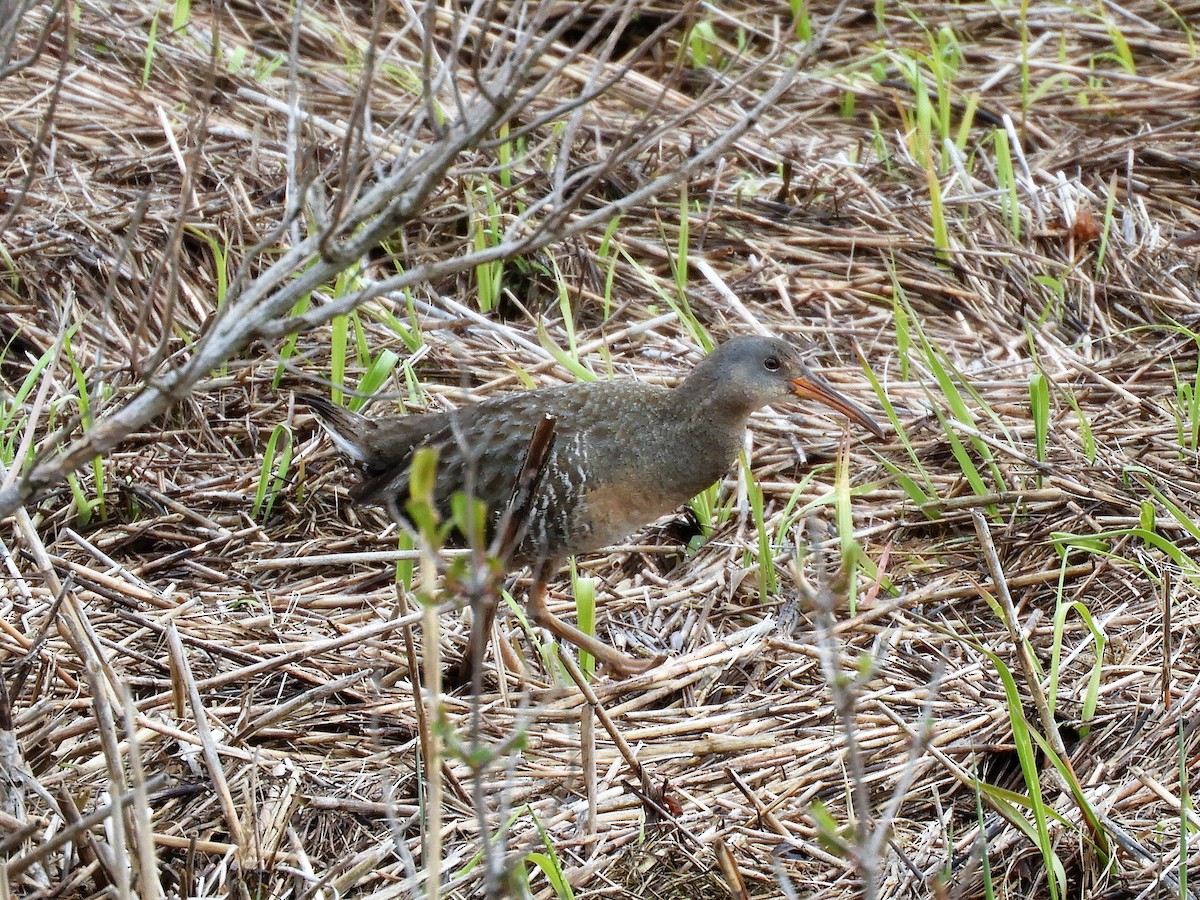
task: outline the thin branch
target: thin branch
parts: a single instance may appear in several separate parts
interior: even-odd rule
[[[327,232],[314,234],[286,252],[256,278],[247,282],[246,265],[239,270],[222,311],[211,320],[207,331],[193,347],[191,356],[172,370],[152,379],[125,405],[69,445],[59,456],[36,464],[21,480],[0,491],[0,517],[5,516],[97,455],[106,453],[187,396],[207,374],[233,357],[255,339],[313,327],[385,293],[470,270],[483,263],[530,253],[608,222],[615,216],[641,205],[715,160],[755,125],[789,88],[805,58],[801,58],[783,74],[749,111],[698,154],[632,192],[574,220],[568,217],[582,200],[582,191],[527,235],[509,238],[492,247],[416,266],[301,316],[286,318],[296,301],[329,282],[404,222],[420,213],[457,158],[489,134],[513,111],[479,98],[446,132],[442,140],[364,193],[352,206],[340,231],[350,235],[340,246],[329,245]]]

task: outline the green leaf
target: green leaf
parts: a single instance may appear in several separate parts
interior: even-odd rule
[[[596,579],[579,575],[574,558],[570,562],[570,570],[573,594],[576,606],[578,628],[588,635],[595,636],[596,614]],[[591,653],[581,649],[578,654],[580,671],[590,680],[594,675],[596,662]]]
[[[1041,462],[1045,462],[1049,422],[1049,389],[1047,377],[1040,372],[1031,373],[1029,387],[1031,414],[1034,422],[1037,459]]]
[[[452,524],[464,537],[470,547],[483,547],[486,539],[487,507],[485,502],[477,497],[470,497],[463,491],[453,493],[450,502]]]
[[[1047,871],[1047,885],[1052,900],[1058,900],[1066,880],[1065,872],[1055,852],[1049,832],[1047,819],[1052,816],[1060,818],[1056,812],[1044,802],[1040,786],[1040,774],[1034,749],[1034,740],[1028,723],[1024,715],[1022,699],[1011,672],[999,656],[984,647],[980,647],[983,653],[988,656],[1001,680],[1005,693],[1007,710],[1023,779],[1028,790],[1027,803],[1034,816],[1034,833],[1031,838],[1040,851]]]
[[[547,853],[532,852],[525,858],[543,872],[559,900],[574,900],[574,893],[558,859],[555,849],[549,835],[531,806],[526,806],[527,810],[531,816]]]
[[[410,500],[405,506],[410,518],[417,530],[427,542],[436,543],[438,536],[438,526],[440,519],[434,503],[438,455],[437,449],[433,447],[421,447],[414,453],[410,469],[409,486]]]
[[[274,428],[268,440],[265,450],[252,508],[252,518],[266,520],[270,515],[275,501],[285,486],[293,452],[293,442],[291,429],[286,425],[281,423]]]

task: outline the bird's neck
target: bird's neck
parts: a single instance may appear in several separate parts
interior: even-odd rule
[[[695,371],[686,381],[674,389],[678,409],[681,413],[675,420],[679,429],[678,444],[688,448],[694,463],[693,479],[702,489],[726,474],[744,444],[746,427],[752,410],[720,390],[721,386],[715,379],[698,378]]]
[[[712,360],[711,356],[696,367],[683,382],[674,389],[677,404],[682,413],[681,420],[702,423],[729,423],[730,428],[740,434],[745,427],[755,407],[746,398],[730,391],[728,384],[723,382],[715,367],[707,364]]]

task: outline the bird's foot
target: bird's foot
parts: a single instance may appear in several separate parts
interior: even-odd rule
[[[641,674],[661,664],[667,658],[661,654],[652,658],[641,658],[628,655],[571,625],[546,611],[541,612],[535,619],[538,625],[546,628],[556,636],[591,654],[609,672],[620,677]]]
[[[547,629],[557,637],[592,655],[606,670],[619,677],[641,674],[663,663],[666,655],[660,655],[649,659],[630,656],[562,620],[549,611],[545,603],[546,587],[544,580],[538,576],[535,581],[527,602],[527,610],[533,622]]]
[[[628,655],[609,647],[612,655],[606,659],[600,659],[606,670],[618,676],[625,677],[640,675],[662,664],[667,657],[664,653],[651,658],[635,657]]]

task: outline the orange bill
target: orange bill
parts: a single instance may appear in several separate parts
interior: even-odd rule
[[[840,413],[871,431],[878,438],[882,438],[884,434],[882,429],[871,417],[815,374],[806,371],[804,375],[791,380],[795,395],[800,398],[815,400]]]

